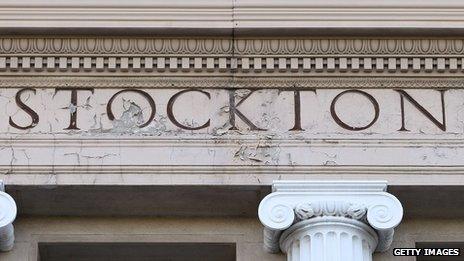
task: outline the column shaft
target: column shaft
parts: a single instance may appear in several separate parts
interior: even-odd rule
[[[319,217],[311,220],[308,220],[297,223],[284,232],[280,241],[281,247],[287,254],[287,261],[372,261],[372,256],[378,239],[376,233],[369,227],[361,222],[341,217]]]

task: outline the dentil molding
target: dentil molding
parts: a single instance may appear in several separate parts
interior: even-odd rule
[[[176,76],[257,76],[261,75],[290,76],[367,76],[371,77],[412,76],[461,77],[464,69],[464,43],[463,39],[363,38],[180,38],[114,37],[14,37],[2,36],[0,40],[0,75],[46,75],[57,76],[61,75],[124,76],[130,75],[155,76],[169,75]]]
[[[349,236],[348,244],[354,243],[350,240],[357,238],[366,243],[367,247],[362,250],[371,255],[374,251],[386,251],[390,246],[393,239],[393,229],[402,221],[403,211],[401,203],[392,195],[386,192],[386,182],[379,181],[275,181],[273,185],[273,192],[267,196],[261,201],[258,211],[259,219],[265,227],[264,232],[264,246],[270,252],[284,251],[288,256],[288,260],[314,260],[312,259],[294,259],[290,253],[295,246],[298,250],[302,247],[310,248],[315,246],[317,236],[327,237],[325,241],[340,240],[344,236]],[[308,245],[304,245],[304,237],[314,241]],[[337,242],[323,243],[328,246]]]

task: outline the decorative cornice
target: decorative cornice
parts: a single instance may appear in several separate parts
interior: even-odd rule
[[[346,75],[353,76],[422,76],[426,75],[445,76],[459,76],[464,69],[464,39],[415,39],[325,38],[321,39],[303,38],[260,39],[256,38],[165,38],[81,37],[1,37],[0,42],[0,73],[10,75],[132,75],[171,75],[176,76],[187,75],[196,76],[200,75],[211,76],[231,75],[244,76],[269,75],[286,76]]]
[[[391,245],[393,230],[401,221],[403,213],[402,205],[393,195],[386,193],[386,182],[346,181],[275,181],[272,192],[261,201],[258,212],[260,220],[265,227],[265,248],[274,253],[280,236],[279,231],[283,231],[296,223],[306,220],[321,217],[332,217],[347,218],[362,221],[376,230],[379,237],[379,242],[377,246],[377,251],[385,251]]]

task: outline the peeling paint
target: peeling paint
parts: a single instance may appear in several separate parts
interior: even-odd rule
[[[113,122],[113,127],[111,130],[112,133],[138,132],[140,128],[137,126],[142,124],[144,120],[143,115],[142,109],[135,103],[131,101],[124,101],[124,110],[120,119],[115,119]]]

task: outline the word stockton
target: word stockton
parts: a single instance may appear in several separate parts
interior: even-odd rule
[[[373,95],[364,90],[356,89],[340,90],[330,101],[326,109],[330,111],[331,120],[343,129],[350,131],[360,131],[368,129],[378,121],[382,108],[377,98]],[[395,127],[397,131],[408,131],[407,115],[411,113],[411,109],[422,115],[421,117],[443,132],[447,130],[446,119],[446,104],[445,97],[446,89],[433,90],[433,94],[439,103],[439,110],[432,112],[426,108],[430,101],[426,102],[418,100],[409,90],[397,89],[391,90],[397,98],[393,106],[398,110],[399,125]],[[257,90],[250,90],[243,96],[236,94],[244,89],[223,89],[227,94],[228,120],[229,130],[239,130],[238,120],[245,124],[247,129],[255,131],[267,131],[264,127],[252,120],[252,112],[241,109],[251,97],[258,95]],[[193,131],[210,127],[211,119],[191,125],[186,124],[177,118],[174,112],[174,108],[183,104],[178,99],[185,95],[194,93],[201,96],[208,101],[212,101],[214,97],[209,89],[185,89],[176,92],[167,99],[166,106],[167,117],[172,124],[181,129]],[[137,125],[140,128],[144,128],[154,121],[157,110],[157,104],[153,95],[142,89],[125,89],[113,92],[105,103],[106,111],[106,116],[111,122],[116,119],[113,106],[115,99],[122,95],[135,94],[141,96],[148,105],[147,109],[148,113],[143,122]],[[18,122],[10,115],[8,124],[14,128],[22,130],[32,129],[39,124],[41,117],[38,112],[29,105],[24,94],[37,95],[37,89],[31,88],[18,89],[14,96],[15,104],[19,110],[27,114],[29,118],[28,124]],[[314,89],[282,89],[277,91],[279,96],[286,91],[290,98],[289,112],[292,122],[287,126],[287,131],[306,131],[302,125],[302,110],[307,109],[302,104],[302,94],[307,93],[317,94],[318,90]],[[339,100],[346,96],[350,96],[350,99],[364,99],[367,103],[366,108],[359,108],[359,111],[368,110],[373,112],[371,118],[365,123],[356,125],[347,121],[340,115]],[[56,88],[53,93],[69,93],[69,105],[75,109],[69,111],[69,119],[65,130],[79,130],[78,113],[79,115],[78,94],[84,93],[94,95],[94,88]],[[202,110],[194,113],[203,114],[207,113]]]

